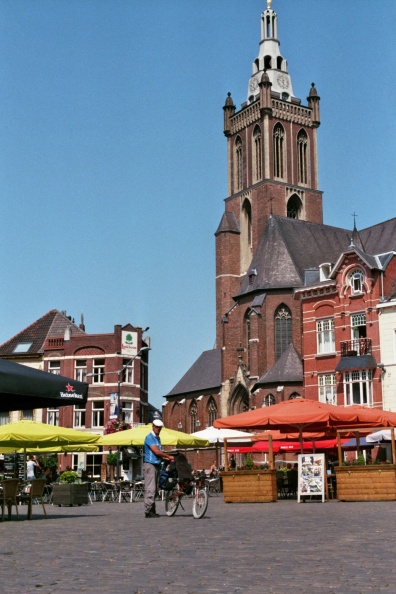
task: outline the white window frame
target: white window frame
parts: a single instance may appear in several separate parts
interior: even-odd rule
[[[133,424],[133,413],[134,409],[133,402],[129,401],[123,401],[122,404],[122,411],[123,419],[125,423]]]
[[[60,375],[61,369],[61,364],[60,360],[49,360],[48,365],[48,372],[52,374],[59,375]]]
[[[351,287],[352,294],[357,294],[355,295],[361,294],[363,293],[364,275],[363,271],[362,270],[358,268],[359,269],[354,269],[349,275],[349,283]]]
[[[104,425],[104,400],[96,401],[95,399],[92,403],[91,426],[93,428],[102,428]]]
[[[81,407],[78,405],[74,405],[73,418],[73,427],[76,428],[85,428],[86,418],[86,409],[85,407]]]
[[[334,318],[327,318],[316,321],[317,338],[317,354],[323,354],[336,353],[335,342]]]
[[[359,370],[349,371],[344,373],[344,402],[345,406],[350,406],[356,404],[372,407],[373,405],[373,392],[372,369],[365,369],[363,370]]]
[[[105,359],[103,358],[98,358],[93,360],[93,368],[92,383],[96,384],[100,384],[104,383],[105,367]]]
[[[76,359],[75,362],[75,370],[74,375],[76,380],[79,381],[84,382],[86,381],[87,369],[87,361],[84,359]]]
[[[55,426],[59,426],[59,408],[47,408],[47,418],[46,423],[49,425]]]
[[[134,383],[134,366],[135,360],[133,360],[129,365],[125,365],[131,360],[126,358],[123,362],[124,373],[123,382],[124,383],[133,385]]]
[[[336,405],[337,404],[336,373],[330,373],[328,374],[322,374],[318,376],[318,391],[319,401],[325,403]]]

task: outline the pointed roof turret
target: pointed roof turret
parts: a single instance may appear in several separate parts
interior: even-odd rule
[[[280,43],[278,39],[278,28],[277,15],[271,8],[271,4],[272,0],[267,0],[267,8],[261,15],[261,37],[258,57],[254,61],[252,67],[252,75],[249,80],[248,87],[248,102],[256,101],[259,90],[259,84],[262,79],[262,73],[266,69],[269,80],[272,84],[272,91],[279,93],[284,100],[290,100],[294,96],[291,78],[288,72],[287,62],[280,53]]]

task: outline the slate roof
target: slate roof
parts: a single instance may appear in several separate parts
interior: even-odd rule
[[[1,345],[0,346],[0,356],[6,357],[15,356],[19,353],[14,352],[17,345],[22,343],[26,344],[31,343],[30,348],[20,354],[27,355],[42,354],[44,351],[44,345],[47,338],[56,337],[63,337],[66,328],[70,328],[73,334],[81,333],[84,334],[84,331],[74,324],[65,314],[53,309],[48,312],[29,326]]]
[[[277,384],[303,382],[303,367],[301,355],[297,351],[292,342],[270,370],[263,374],[253,387],[252,391],[269,384]]]
[[[341,254],[353,248],[371,267],[378,267],[379,262],[374,256],[396,250],[396,218],[363,230],[359,232],[359,246],[351,247],[352,234],[356,239],[357,230],[353,231],[321,224],[277,216],[271,216],[251,262],[250,270],[255,270],[257,274],[244,276],[239,293],[234,298],[250,293],[265,290],[302,287],[307,280],[307,271],[318,269],[320,264],[327,262],[337,262]],[[365,251],[361,250],[364,244]]]
[[[219,224],[218,228],[215,233],[216,236],[221,233],[227,232],[240,233],[240,229],[236,218],[233,212],[225,211]]]
[[[192,392],[202,392],[208,390],[220,388],[221,384],[221,349],[211,349],[213,350],[204,351],[186,373],[174,387],[165,397],[176,396]]]

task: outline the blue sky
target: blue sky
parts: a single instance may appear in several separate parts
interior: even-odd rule
[[[116,323],[150,327],[150,401],[157,405],[203,351],[215,346],[214,235],[222,214],[227,193],[226,149],[222,108],[229,90],[237,106],[245,100],[252,62],[258,56],[261,12],[266,8],[265,0],[165,0],[66,0],[3,0],[0,4],[0,141],[0,246],[0,344],[53,308],[67,311],[78,323],[83,312],[88,333],[111,332]],[[282,55],[287,59],[295,93],[304,103],[313,81],[321,98],[321,126],[318,133],[320,189],[324,191],[324,219],[327,224],[349,228],[353,225],[352,212],[356,212],[359,229],[396,216],[392,182],[396,157],[395,86],[396,54],[394,28],[396,4],[393,0],[273,0],[272,8],[277,11]]]

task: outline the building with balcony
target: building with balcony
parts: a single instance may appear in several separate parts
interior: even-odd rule
[[[360,244],[359,248],[353,244],[341,254],[335,263],[317,270],[317,281],[295,290],[294,297],[302,302],[302,345],[304,376],[304,397],[344,406],[356,404],[381,407],[385,405],[383,395],[384,367],[380,336],[386,332],[387,324],[380,324],[380,313],[394,286],[396,275],[396,255],[392,248],[389,253],[373,231],[367,241],[364,233],[358,234],[355,229],[355,238]],[[373,250],[376,246],[378,253]]]
[[[371,406],[382,406],[382,381],[379,326],[377,306],[388,298],[395,286],[396,218],[391,219],[361,230],[329,226],[323,222],[322,193],[319,187],[319,163],[317,130],[320,125],[320,98],[313,82],[307,96],[306,106],[295,96],[286,58],[281,55],[278,34],[278,16],[269,3],[261,15],[259,54],[253,62],[246,98],[238,109],[229,92],[223,107],[224,134],[227,142],[228,194],[224,201],[224,211],[216,232],[216,341],[214,349],[203,353],[170,392],[165,395],[164,416],[167,424],[189,428],[198,420],[205,426],[215,414],[220,417],[302,396],[342,404],[362,403]],[[217,377],[213,383],[213,368]]]

